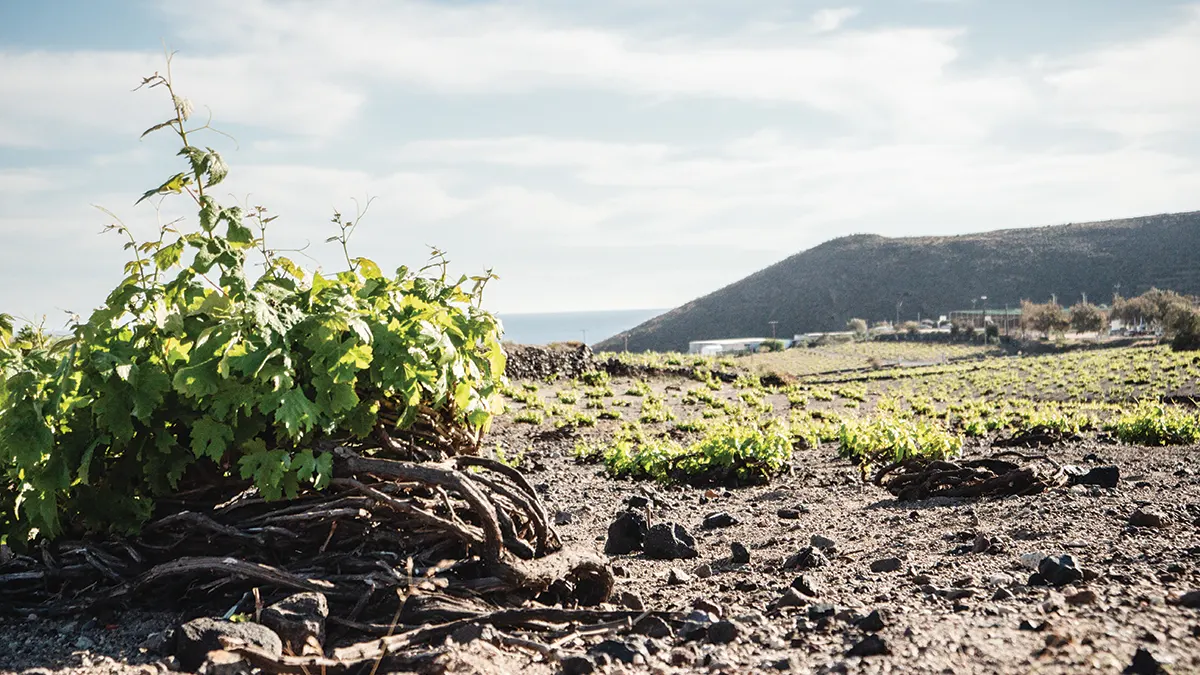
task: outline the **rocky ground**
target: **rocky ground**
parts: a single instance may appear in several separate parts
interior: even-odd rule
[[[484,638],[464,647],[449,672],[552,672],[1041,673],[1200,673],[1200,448],[1138,448],[1088,441],[1043,450],[1062,464],[1118,467],[1117,487],[1082,486],[1056,488],[1032,496],[976,501],[939,499],[899,504],[883,489],[861,482],[857,470],[827,446],[797,451],[793,473],[762,486],[738,488],[670,487],[610,479],[598,465],[578,464],[572,455],[573,432],[500,421],[490,438],[509,448],[528,448],[521,465],[544,496],[568,545],[599,552],[634,549],[608,555],[617,576],[617,603],[630,608],[679,612],[688,620],[673,625],[647,617],[631,631],[615,630],[558,645],[557,663],[511,645],[495,648]],[[182,667],[160,632],[192,616],[134,611],[107,615],[0,620],[0,672],[37,668],[62,673],[155,673]],[[992,450],[974,446],[967,454],[986,455]],[[606,434],[604,424],[583,434]]]
[[[899,504],[880,488],[859,481],[857,470],[825,449],[798,451],[795,474],[766,486],[728,490],[669,488],[609,480],[596,467],[580,466],[550,448],[532,460],[546,466],[535,478],[546,485],[549,502],[562,508],[563,532],[578,544],[604,549],[609,524],[632,505],[652,523],[678,523],[695,537],[696,558],[655,561],[643,553],[612,556],[622,590],[639,596],[646,607],[705,610],[731,624],[696,640],[678,636],[643,640],[651,664],[728,672],[780,669],[795,672],[1049,673],[1122,672],[1142,649],[1143,672],[1155,672],[1148,657],[1177,673],[1200,672],[1200,456],[1196,448],[1132,448],[1113,445],[1081,445],[1048,450],[1062,464],[1118,466],[1122,478],[1116,489],[1079,485],[1030,496],[972,502],[942,499]],[[1034,579],[1040,558],[1070,556],[1084,578]],[[738,550],[748,562],[734,562]]]

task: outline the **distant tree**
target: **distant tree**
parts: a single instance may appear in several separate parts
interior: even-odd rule
[[[846,329],[853,332],[857,338],[864,339],[868,333],[868,324],[864,319],[858,318],[851,318],[846,324]]]
[[[900,327],[903,331],[912,336],[918,335],[920,333],[921,327],[920,323],[913,321],[906,321]]]
[[[951,323],[950,330],[950,336],[955,339],[962,339],[969,340],[973,339],[976,333],[976,329],[972,321],[959,319]]]
[[[1023,328],[1041,333],[1047,340],[1052,332],[1062,334],[1070,325],[1068,318],[1062,307],[1055,302],[1038,304],[1024,299],[1022,306],[1021,324]]]
[[[1193,310],[1177,317],[1172,344],[1172,349],[1176,351],[1189,351],[1200,350],[1200,311]]]
[[[1171,336],[1189,325],[1191,315],[1195,312],[1195,299],[1172,291],[1152,288],[1142,295],[1127,299],[1118,297],[1114,301],[1113,316],[1127,325],[1135,325],[1146,324],[1161,329]]]
[[[1103,328],[1105,323],[1105,314],[1096,306],[1090,303],[1081,302],[1072,306],[1068,312],[1068,319],[1071,329],[1080,333],[1087,333],[1094,332],[1098,334]]]

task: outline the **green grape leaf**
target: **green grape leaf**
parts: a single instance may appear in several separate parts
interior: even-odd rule
[[[173,387],[179,393],[194,399],[214,394],[220,389],[220,377],[218,371],[218,359],[212,358],[177,370],[173,380]]]
[[[274,412],[274,420],[283,426],[290,438],[297,439],[304,433],[311,431],[319,416],[319,410],[299,388],[292,388],[282,395],[279,406]]]
[[[186,156],[189,161],[194,175],[199,176],[206,173],[209,159],[209,154],[198,148],[191,146],[184,146],[177,154],[177,156]]]
[[[209,233],[213,231],[219,219],[221,210],[217,203],[211,196],[206,195],[200,198],[199,225],[204,232]]]
[[[228,222],[227,239],[231,244],[238,244],[244,246],[252,244],[254,240],[253,231],[240,222],[236,222],[230,219]]]
[[[207,147],[207,177],[208,175],[207,187],[212,187],[222,182],[228,174],[229,168],[217,151]]]
[[[165,371],[155,363],[145,363],[134,366],[130,375],[129,380],[133,393],[132,398],[133,403],[132,414],[141,421],[147,422],[162,403],[165,395],[171,389],[171,380]]]
[[[328,404],[331,412],[339,415],[352,409],[359,404],[360,400],[352,383],[336,383],[331,386],[327,392],[328,400]]]
[[[373,261],[364,257],[354,258],[352,262],[356,265],[359,272],[364,278],[381,278],[383,275],[378,265]]]
[[[223,422],[207,417],[202,417],[194,422],[191,428],[191,448],[194,455],[198,458],[207,456],[216,462],[220,462],[233,438],[233,429]]]
[[[277,500],[282,496],[284,478],[291,468],[290,456],[286,451],[279,449],[267,451],[260,441],[255,443],[248,444],[243,448],[247,451],[239,461],[240,476],[244,479],[252,479],[266,500]]]
[[[157,250],[154,254],[154,260],[156,265],[159,270],[166,270],[179,263],[181,258],[184,247],[184,241],[178,238],[176,241]]]

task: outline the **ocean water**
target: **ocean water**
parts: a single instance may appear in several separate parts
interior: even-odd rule
[[[524,344],[545,344],[553,342],[580,341],[592,345],[667,311],[662,309],[639,309],[633,310],[545,313],[499,314],[504,328],[504,340]]]

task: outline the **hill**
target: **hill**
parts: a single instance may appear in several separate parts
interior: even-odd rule
[[[1054,293],[1064,306],[1078,301],[1084,292],[1094,303],[1109,302],[1118,284],[1122,295],[1133,296],[1154,286],[1200,295],[1200,211],[1101,222],[1014,229],[956,236],[891,238],[875,235],[856,235],[839,238],[809,249],[599,343],[595,349],[619,351],[627,338],[629,351],[685,351],[689,340],[770,335],[769,321],[776,321],[780,338],[803,332],[842,330],[849,318],[860,317],[870,321],[895,319],[897,302],[902,300],[900,320],[929,317],[971,307],[971,299],[986,295],[988,307],[1016,306],[1021,300],[1047,301]]]

